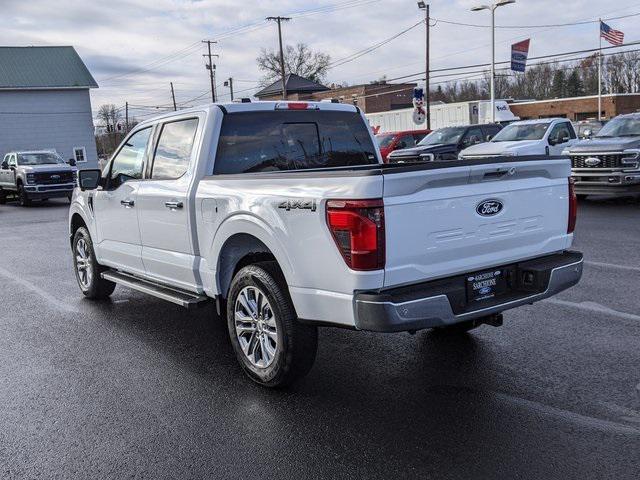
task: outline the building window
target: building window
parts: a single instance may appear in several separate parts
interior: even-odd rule
[[[78,162],[86,162],[86,152],[85,147],[74,147],[73,152],[75,161]]]

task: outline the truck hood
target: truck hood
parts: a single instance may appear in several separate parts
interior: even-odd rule
[[[18,168],[26,173],[44,173],[51,172],[70,171],[74,171],[77,169],[67,164],[48,164],[46,165],[38,165],[28,166],[30,165],[19,166]]]
[[[575,144],[569,151],[572,153],[583,153],[609,151],[620,151],[628,149],[633,149],[640,148],[640,136],[636,137],[619,137],[601,138],[595,137],[590,140],[583,140]]]
[[[518,155],[544,153],[543,142],[542,140],[529,140],[527,141],[517,141],[491,142],[481,143],[470,147],[462,151],[460,155],[503,155],[507,154]]]
[[[421,154],[430,153],[434,154],[449,153],[455,153],[457,150],[457,144],[435,144],[437,145],[421,146],[416,146],[416,147],[399,150],[392,152],[388,158],[411,157],[415,157]]]

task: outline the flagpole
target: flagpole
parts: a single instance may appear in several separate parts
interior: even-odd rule
[[[602,51],[601,53],[602,47],[602,21],[603,20],[599,19],[599,42],[598,65],[598,120],[601,121],[602,103]]]

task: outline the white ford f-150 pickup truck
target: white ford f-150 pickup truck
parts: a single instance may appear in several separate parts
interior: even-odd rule
[[[477,144],[462,150],[458,156],[460,160],[479,158],[483,158],[499,156],[516,156],[535,155],[560,156],[565,149],[570,147],[578,141],[573,125],[569,120],[561,118],[547,118],[543,119],[527,120],[514,122],[508,125],[487,142]]]
[[[78,284],[88,298],[106,298],[120,284],[190,308],[213,298],[226,318],[231,341],[241,366],[253,380],[267,386],[282,386],[307,373],[315,359],[318,325],[382,332],[414,331],[428,327],[463,332],[484,323],[499,325],[502,311],[546,298],[578,283],[582,273],[582,254],[570,250],[577,211],[568,158],[507,158],[384,165],[363,115],[357,107],[334,103],[260,102],[207,105],[162,116],[137,125],[116,151],[104,170],[81,170],[69,213],[71,245]]]

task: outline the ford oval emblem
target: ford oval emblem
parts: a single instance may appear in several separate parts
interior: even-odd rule
[[[502,211],[503,207],[503,203],[498,200],[493,199],[489,200],[486,200],[479,203],[476,208],[476,212],[481,216],[486,217],[496,215]]]
[[[600,164],[601,162],[602,161],[598,158],[594,157],[590,157],[586,159],[585,160],[585,165],[589,166],[590,167],[594,167]]]

